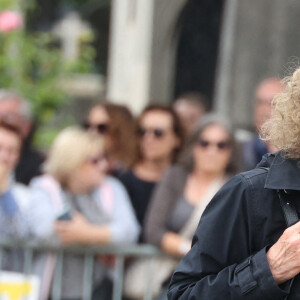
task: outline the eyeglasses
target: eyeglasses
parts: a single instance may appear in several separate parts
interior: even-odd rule
[[[197,141],[197,145],[204,149],[206,149],[210,147],[214,146],[219,150],[225,150],[230,148],[231,147],[231,143],[229,141],[211,142],[206,140],[200,139]]]
[[[104,123],[92,124],[88,122],[84,122],[83,124],[83,128],[87,130],[90,129],[96,129],[99,134],[107,134],[109,131],[109,125],[106,123]]]
[[[147,134],[151,134],[152,135],[156,138],[158,139],[163,138],[163,137],[166,133],[166,130],[161,128],[150,128],[140,127],[137,132],[138,136],[142,138]]]
[[[107,157],[104,153],[104,155],[102,155],[95,157],[89,157],[87,160],[87,162],[93,165],[96,165],[105,161],[107,161]]]

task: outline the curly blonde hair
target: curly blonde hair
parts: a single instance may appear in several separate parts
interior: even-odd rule
[[[263,140],[269,142],[283,152],[285,157],[295,159],[300,158],[300,67],[291,76],[287,77],[282,81],[285,87],[284,91],[275,96],[272,102],[272,109],[273,107],[271,118],[262,126],[260,135]]]

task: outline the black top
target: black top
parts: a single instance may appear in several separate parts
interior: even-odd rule
[[[128,170],[118,175],[118,179],[122,182],[126,189],[128,193],[134,209],[137,219],[139,223],[142,228],[142,236],[143,234],[143,225],[146,212],[153,190],[156,184],[156,182],[145,181],[137,177],[132,170]]]
[[[300,214],[300,177],[299,160],[283,159],[278,152],[276,155],[265,155],[258,168],[235,176],[218,192],[206,208],[194,237],[191,251],[184,257],[174,274],[170,287],[168,299],[173,300],[178,299],[182,300],[195,299],[254,299],[258,300],[273,299],[284,299],[288,295],[288,299],[300,299],[300,275],[296,276],[291,288],[288,284],[277,286],[269,267],[266,255],[267,249],[276,242],[286,228],[286,224],[276,189],[285,190],[287,198],[293,198],[299,216]]]
[[[15,170],[15,177],[16,181],[22,183],[26,185],[28,185],[30,181],[33,177],[39,176],[42,173],[41,166],[44,161],[44,157],[41,153],[36,150],[31,148],[30,146],[24,145],[24,146],[21,152],[19,161],[17,166]]]

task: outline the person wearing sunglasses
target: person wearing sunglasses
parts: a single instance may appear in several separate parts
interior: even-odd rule
[[[126,190],[117,179],[106,175],[107,162],[104,152],[104,143],[102,138],[84,130],[78,127],[69,127],[60,132],[54,141],[45,164],[45,174],[33,180],[30,186],[31,200],[31,210],[32,230],[35,237],[52,241],[60,244],[105,245],[111,243],[130,243],[136,241],[139,233],[139,227]],[[82,299],[83,285],[82,281],[84,261],[83,257],[66,254],[64,258],[64,265],[62,277],[62,299]],[[101,284],[107,280],[109,270],[105,264],[95,260],[92,287],[96,289],[96,283],[101,291]],[[42,277],[41,295],[40,299],[47,299],[51,280],[54,274],[51,272]],[[52,260],[46,255],[41,266],[51,266]],[[92,299],[110,299],[106,294],[101,296],[97,295]],[[37,271],[43,274],[43,267]],[[109,294],[109,289],[104,289],[104,292]]]
[[[192,237],[203,211],[219,188],[236,172],[238,167],[235,143],[231,128],[227,121],[216,115],[207,115],[202,118],[192,133],[183,152],[178,164],[169,168],[155,190],[153,194],[145,220],[145,241],[154,245],[160,248],[165,252],[173,256],[172,260],[168,259],[164,262],[158,261],[157,267],[164,276],[157,276],[153,279],[156,296],[170,278],[178,262],[177,259],[185,255],[191,247],[191,243]],[[166,299],[166,285],[159,299]]]
[[[108,165],[108,173],[115,176],[124,169],[130,168],[136,158],[137,152],[137,144],[135,132],[135,121],[130,111],[126,106],[107,102],[102,104],[97,104],[91,108],[86,121],[83,123],[83,127],[93,133],[102,136],[105,141],[105,150],[107,155]]]
[[[172,108],[167,107],[160,105],[151,105],[146,107],[139,117],[137,123],[138,127],[137,131],[139,152],[136,160],[132,168],[126,172],[120,174],[119,178],[125,186],[129,194],[140,225],[143,226],[144,218],[153,189],[156,184],[161,178],[163,173],[176,159],[177,155],[181,148],[184,140],[183,131],[178,117]]]

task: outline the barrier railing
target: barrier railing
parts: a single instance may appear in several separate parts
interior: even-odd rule
[[[35,251],[49,251],[57,253],[57,260],[54,272],[51,294],[51,300],[61,300],[61,288],[63,264],[63,258],[65,254],[75,254],[82,255],[84,258],[83,283],[84,281],[82,300],[92,300],[92,280],[95,257],[100,254],[115,255],[116,257],[116,263],[114,268],[113,285],[113,300],[121,300],[123,287],[125,258],[130,257],[143,257],[148,259],[147,269],[145,269],[145,278],[148,284],[144,296],[144,300],[152,300],[151,280],[152,276],[155,276],[151,270],[153,266],[152,258],[163,256],[165,255],[155,247],[150,245],[124,244],[114,244],[103,246],[63,246],[41,242],[33,240],[22,241],[18,240],[14,240],[0,239],[0,271],[2,268],[3,251],[11,249],[21,249],[24,251],[23,274],[31,274],[33,265],[33,255]]]

